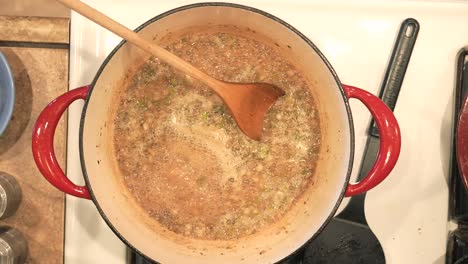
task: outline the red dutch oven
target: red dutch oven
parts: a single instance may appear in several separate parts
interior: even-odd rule
[[[103,218],[119,238],[132,248],[149,259],[162,263],[274,263],[293,253],[318,234],[334,215],[344,196],[353,196],[367,191],[379,184],[388,176],[398,159],[401,141],[398,123],[389,108],[377,97],[356,87],[342,85],[328,61],[315,45],[301,33],[285,22],[270,14],[250,7],[226,3],[200,3],[177,8],[157,16],[135,30],[144,37],[158,42],[169,32],[174,33],[219,24],[254,29],[256,33],[278,44],[282,52],[292,61],[308,81],[320,114],[322,141],[320,159],[317,165],[314,185],[307,189],[286,215],[273,224],[254,234],[234,241],[213,241],[188,238],[168,231],[141,216],[140,209],[131,202],[121,183],[113,165],[115,161],[111,148],[112,141],[109,126],[114,94],[129,67],[148,57],[146,53],[123,41],[113,50],[103,63],[90,86],[74,89],[52,101],[41,113],[34,128],[32,148],[35,161],[40,171],[49,182],[65,193],[93,201]],[[62,114],[72,102],[79,99],[85,100],[80,126],[79,143],[80,157],[86,186],[77,186],[65,176],[56,159],[53,149],[53,139],[56,126]],[[349,105],[349,98],[358,99],[369,109],[379,129],[380,135],[380,150],[376,161],[368,176],[358,183],[349,183],[354,153],[354,136],[352,115]]]

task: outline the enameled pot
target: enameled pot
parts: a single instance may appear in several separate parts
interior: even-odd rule
[[[282,219],[253,235],[234,241],[209,241],[192,239],[172,233],[153,222],[128,198],[129,194],[122,186],[115,172],[115,160],[111,150],[111,132],[109,128],[114,92],[130,67],[148,58],[148,54],[123,41],[114,49],[101,66],[91,85],[70,91],[51,102],[39,116],[33,134],[33,154],[38,167],[47,180],[65,193],[87,199],[92,199],[103,218],[119,238],[132,248],[149,259],[162,263],[274,263],[290,255],[319,233],[335,213],[343,197],[358,194],[369,190],[381,182],[390,173],[397,161],[400,150],[400,136],[399,127],[393,114],[385,104],[372,94],[358,88],[342,85],[332,67],[314,44],[298,31],[283,21],[265,12],[249,7],[226,3],[201,3],[181,7],[157,16],[136,29],[143,37],[163,44],[169,31],[172,36],[191,30],[202,30],[220,25],[233,25],[243,32],[250,32],[251,36],[274,45],[295,64],[307,80],[318,105],[322,133],[320,159],[317,165],[314,184],[307,189],[296,203]],[[57,162],[53,150],[53,136],[59,118],[69,105],[76,99],[85,99],[85,105],[81,118],[79,144],[81,162],[86,186],[77,186],[67,179]],[[352,117],[348,102],[349,98],[357,98],[368,108],[380,130],[380,151],[374,166],[365,179],[358,183],[349,183],[354,153],[354,137]]]

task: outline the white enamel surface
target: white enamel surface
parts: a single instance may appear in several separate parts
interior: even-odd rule
[[[400,95],[395,112],[400,123],[402,135],[402,154],[396,168],[386,181],[368,194],[366,201],[367,220],[383,246],[388,263],[443,263],[447,229],[447,179],[449,158],[455,63],[456,52],[463,46],[468,44],[468,28],[460,25],[468,25],[468,3],[461,1],[456,2],[392,1],[360,1],[351,3],[338,1],[309,1],[305,0],[279,1],[256,0],[235,2],[256,7],[273,14],[288,22],[311,39],[327,57],[343,82],[358,86],[377,94],[399,25],[405,17],[414,17],[421,23],[421,30]],[[91,202],[67,196],[66,206],[65,263],[125,263],[125,247],[103,222],[94,206]],[[100,64],[120,39],[73,12],[71,26],[70,89],[90,83]],[[192,1],[107,1],[87,0],[88,3],[129,27],[134,28],[157,14]],[[77,183],[83,183],[78,152],[78,132],[81,103],[76,103],[70,108],[67,174]],[[369,114],[359,103],[352,101],[351,105],[355,124],[356,142],[355,162],[353,177],[357,173],[365,143]]]

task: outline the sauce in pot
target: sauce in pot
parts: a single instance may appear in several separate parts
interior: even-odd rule
[[[167,46],[169,50],[215,78],[233,82],[265,82],[272,83],[282,88],[287,93],[277,101],[267,113],[261,142],[252,140],[240,131],[220,99],[207,87],[177,72],[160,60],[152,58],[145,62],[119,91],[121,95],[114,115],[113,134],[114,153],[123,182],[137,204],[153,219],[166,228],[176,233],[193,238],[215,240],[231,240],[252,234],[274,222],[284,215],[312,181],[320,147],[320,127],[318,113],[307,83],[294,66],[273,47],[253,39],[231,33],[213,32],[209,33],[189,33]]]

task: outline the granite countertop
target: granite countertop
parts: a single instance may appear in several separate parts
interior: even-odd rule
[[[0,170],[14,176],[18,181],[23,193],[23,198],[18,210],[13,216],[0,221],[0,225],[8,225],[16,228],[25,235],[28,243],[29,253],[27,263],[63,263],[64,219],[64,195],[45,180],[39,172],[34,163],[31,150],[31,138],[33,126],[40,111],[52,100],[68,90],[69,18],[45,18],[0,16],[0,49],[8,60],[13,72],[16,88],[16,101],[12,120],[4,134],[0,138]],[[59,163],[65,166],[66,142],[66,125],[63,117],[56,131],[54,145]]]

